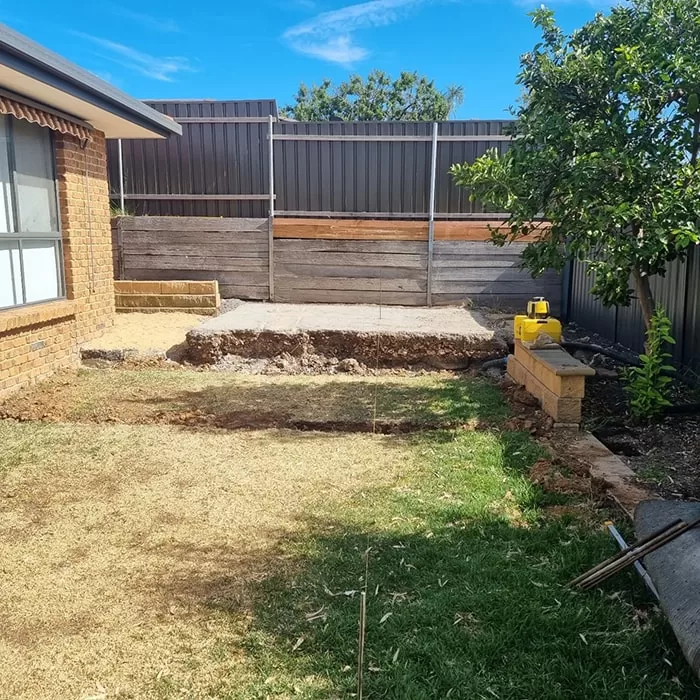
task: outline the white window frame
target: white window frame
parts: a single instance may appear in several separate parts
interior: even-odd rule
[[[51,175],[54,185],[52,190],[54,199],[57,231],[24,232],[17,230],[20,226],[20,206],[17,180],[14,130],[17,119],[10,115],[5,115],[8,139],[8,164],[11,201],[9,207],[14,231],[5,233],[0,230],[0,242],[17,242],[18,250],[20,289],[14,291],[15,303],[8,306],[0,306],[0,312],[27,306],[32,306],[66,298],[66,292],[60,208],[59,204],[54,135],[52,130],[38,125],[33,126],[48,131],[50,153]],[[57,295],[44,299],[26,302],[26,276],[23,247],[23,242],[40,241],[53,242],[56,268]],[[14,279],[15,273],[13,255],[10,255],[11,273]],[[17,294],[21,294],[21,300],[17,300]]]

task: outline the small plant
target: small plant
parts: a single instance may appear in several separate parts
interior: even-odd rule
[[[668,344],[676,344],[671,332],[671,322],[661,306],[657,306],[651,318],[649,327],[646,332],[645,353],[640,356],[641,366],[630,368],[625,374],[626,390],[630,397],[630,413],[635,419],[648,421],[660,415],[665,407],[671,405],[668,395],[669,384],[673,381],[669,374],[676,370],[668,363],[672,355],[666,349]]]

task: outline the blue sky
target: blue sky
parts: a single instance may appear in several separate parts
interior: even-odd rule
[[[290,101],[300,81],[310,84],[328,78],[339,81],[354,71],[363,75],[375,67],[396,75],[403,70],[417,71],[434,79],[441,88],[454,83],[465,88],[465,102],[456,115],[460,118],[506,118],[506,109],[517,99],[518,89],[514,82],[521,54],[531,48],[538,38],[526,13],[541,3],[528,0],[374,0],[357,4],[343,0],[231,0],[224,2],[183,0],[123,1],[72,0],[69,5],[53,0],[26,0],[25,4],[0,0],[0,20],[139,98],[200,98],[223,99],[275,98],[281,106]],[[610,5],[609,0],[550,0],[561,25],[570,31]]]

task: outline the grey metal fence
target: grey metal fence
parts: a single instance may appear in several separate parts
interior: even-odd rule
[[[122,183],[127,211],[138,214],[240,217],[259,217],[268,215],[269,172],[268,117],[274,117],[274,175],[275,209],[279,215],[399,215],[403,218],[428,218],[432,124],[411,122],[308,123],[278,120],[274,100],[254,101],[181,101],[147,103],[182,123],[183,135],[165,140],[125,140],[121,142],[122,179],[120,175],[120,144],[108,143],[109,174],[112,200],[117,204]],[[469,202],[468,192],[454,186],[447,171],[454,162],[472,161],[491,147],[503,150],[509,146],[505,132],[508,120],[443,122],[438,127],[437,171],[435,215],[439,217],[476,216],[484,212],[480,204]]]
[[[675,362],[695,372],[700,372],[700,253],[693,248],[686,262],[674,262],[669,265],[665,277],[651,277],[651,287],[656,301],[663,306],[673,323],[673,334],[677,341],[673,351]],[[593,285],[593,278],[586,274],[586,267],[583,263],[575,262],[572,269],[569,314],[570,319],[614,341],[641,352],[644,345],[644,325],[639,303],[635,298],[629,307],[618,307],[606,308],[589,293]]]
[[[184,130],[182,136],[164,139],[108,141],[108,171],[112,201],[117,204],[120,189],[119,152],[121,146],[123,169],[123,185],[127,211],[152,215],[241,217],[265,217],[268,213],[267,131],[269,115],[278,116],[275,100],[213,101],[194,101],[148,101],[148,105],[178,121]]]

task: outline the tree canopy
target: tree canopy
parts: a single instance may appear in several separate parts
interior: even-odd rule
[[[690,247],[700,241],[698,151],[700,144],[700,0],[633,0],[597,17],[567,37],[557,25],[553,13],[544,7],[532,13],[534,24],[541,30],[542,40],[522,58],[518,82],[524,91],[516,111],[512,146],[503,156],[492,150],[472,164],[453,165],[452,173],[457,183],[470,188],[472,195],[509,214],[508,222],[493,233],[500,244],[532,232],[533,227],[541,226],[544,234],[524,250],[524,263],[535,276],[549,267],[560,268],[572,257],[586,262],[596,277],[592,292],[606,305],[631,303],[631,278],[648,328],[654,305],[648,276],[665,273],[668,261],[685,258]],[[531,222],[546,219],[550,228]]]
[[[283,116],[302,121],[436,121],[449,119],[450,113],[463,102],[463,88],[453,85],[441,92],[431,80],[414,72],[403,72],[395,80],[382,71],[372,70],[366,78],[354,74],[347,80],[335,85],[329,80],[325,80],[319,85],[308,87],[302,82],[295,97],[295,102],[282,110]]]

